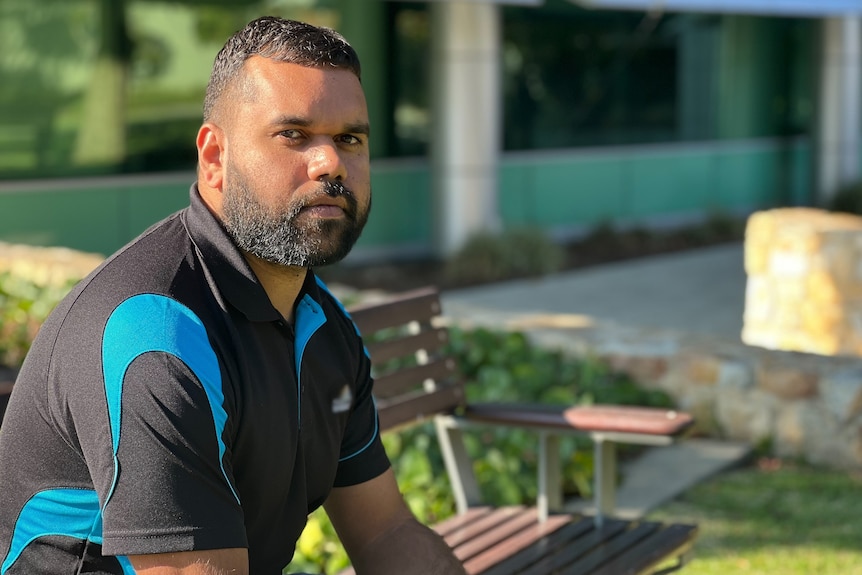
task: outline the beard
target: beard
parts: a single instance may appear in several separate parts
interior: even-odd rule
[[[307,268],[335,263],[347,255],[359,237],[367,221],[371,204],[361,211],[354,193],[338,181],[322,181],[317,192],[298,199],[291,200],[275,208],[267,207],[259,201],[246,178],[235,170],[229,170],[224,186],[223,223],[229,235],[240,249],[268,262],[279,265]],[[324,196],[343,197],[346,204],[345,217],[338,219],[303,217],[302,210],[312,202]]]

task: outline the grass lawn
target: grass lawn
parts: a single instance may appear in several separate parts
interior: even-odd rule
[[[694,488],[679,499],[651,514],[649,518],[696,523],[700,529],[692,560],[680,573],[687,575],[713,575],[735,573],[751,575],[862,575],[862,474],[827,470],[773,459],[761,459],[756,465],[728,472]]]

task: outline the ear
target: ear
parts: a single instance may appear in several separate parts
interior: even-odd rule
[[[210,123],[204,123],[199,130],[196,141],[198,153],[198,171],[199,187],[212,189],[221,191],[224,177],[224,166],[225,140],[224,133],[217,125]]]

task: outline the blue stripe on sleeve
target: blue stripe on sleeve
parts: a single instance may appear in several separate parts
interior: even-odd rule
[[[132,362],[140,355],[151,352],[161,352],[173,355],[186,364],[193,372],[202,385],[207,397],[215,425],[214,431],[219,449],[219,464],[226,483],[239,503],[239,498],[224,469],[223,461],[226,447],[222,438],[227,419],[219,363],[210,343],[203,323],[190,309],[169,297],[153,294],[140,294],[125,300],[114,310],[107,322],[103,337],[103,373],[107,399],[114,460],[114,477],[110,491],[106,497],[105,506],[110,498],[116,485],[119,466],[117,456],[120,439],[122,394],[126,371]]]
[[[66,536],[101,544],[102,537],[101,513],[97,494],[92,490],[71,489],[65,488],[48,490],[37,493],[24,505],[14,528],[8,553],[0,568],[0,575],[4,574],[15,562],[27,546],[38,538],[48,536]]]

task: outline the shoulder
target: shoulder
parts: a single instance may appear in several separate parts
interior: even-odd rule
[[[201,287],[204,281],[195,261],[194,250],[176,214],[153,227],[110,257],[100,266],[75,286],[51,314],[43,326],[46,336],[53,334],[60,349],[81,349],[88,342],[101,342],[106,332],[117,327],[117,320],[128,326],[130,333],[125,335],[139,334],[157,323],[163,325],[166,320],[178,320],[185,326],[196,314],[190,310],[204,307],[194,302],[206,297]]]

